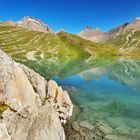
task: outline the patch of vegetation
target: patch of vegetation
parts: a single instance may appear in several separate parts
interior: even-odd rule
[[[7,106],[4,102],[0,102],[0,118],[2,118],[2,114],[7,108],[8,110],[8,104]]]

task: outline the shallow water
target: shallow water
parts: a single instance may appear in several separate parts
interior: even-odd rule
[[[80,111],[75,119],[80,121],[84,120],[88,120],[90,122],[94,122],[98,120],[102,121],[108,124],[112,127],[124,132],[125,133],[132,131],[136,132],[140,131],[140,60],[124,59],[119,60],[105,65],[101,65],[97,67],[94,66],[75,75],[71,75],[62,79],[58,76],[54,78],[58,83],[60,85],[67,89],[72,100],[74,104],[75,104],[79,107]]]

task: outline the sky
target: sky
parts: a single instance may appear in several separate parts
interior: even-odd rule
[[[88,25],[93,27],[94,28],[98,27],[102,29],[101,30],[105,32],[126,22],[129,22],[140,15],[140,0],[0,0],[0,21],[11,20],[15,21],[19,20],[25,16],[31,16],[39,19],[43,21],[51,27],[54,31],[58,31],[59,29],[63,29],[67,32],[73,33],[76,34],[78,33],[84,28]]]

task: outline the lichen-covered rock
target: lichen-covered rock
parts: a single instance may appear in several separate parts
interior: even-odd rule
[[[0,140],[47,140],[64,140],[65,136],[63,128],[61,122],[67,120],[72,114],[73,106],[71,101],[67,92],[57,85],[57,83],[51,80],[48,82],[42,77],[34,71],[25,66],[15,62],[10,58],[2,51],[0,49],[0,102],[6,104],[7,108],[2,111],[2,116],[0,116],[3,120],[3,124],[0,124]]]

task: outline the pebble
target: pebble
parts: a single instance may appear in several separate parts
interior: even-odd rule
[[[98,128],[99,130],[106,134],[110,134],[113,133],[113,129],[111,127],[104,125],[100,125]]]
[[[76,121],[72,123],[72,127],[75,131],[79,131],[80,130],[79,125],[77,121]]]

